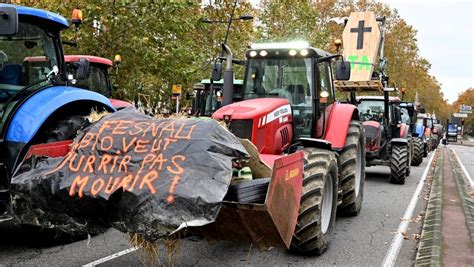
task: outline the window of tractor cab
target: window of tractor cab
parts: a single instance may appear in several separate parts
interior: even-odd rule
[[[308,107],[312,107],[311,94],[311,85],[312,81],[311,72],[311,58],[256,58],[249,60],[249,64],[243,96],[243,100],[266,97],[271,97],[284,98],[288,100],[292,106]]]
[[[53,66],[58,66],[57,54],[52,36],[43,29],[35,25],[24,22],[20,22],[18,26],[18,34],[11,36],[0,36],[0,105],[8,100],[20,90],[25,87],[36,83],[41,80],[45,79],[47,75],[53,68]]]
[[[402,108],[400,109],[401,115],[401,121],[406,124],[409,125],[411,120],[408,112],[408,109],[404,108]]]
[[[73,87],[77,87],[93,91],[101,94],[109,98],[111,95],[110,83],[107,78],[108,77],[106,68],[102,67],[92,64],[90,64],[89,71],[89,75],[87,79],[77,80],[75,86]]]
[[[384,112],[384,101],[382,100],[362,100],[357,106],[357,107],[359,111],[359,116],[362,122],[363,121],[376,121],[381,123],[383,122]],[[389,111],[389,116],[393,116],[391,115]]]

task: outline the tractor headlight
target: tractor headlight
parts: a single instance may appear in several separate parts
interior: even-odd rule
[[[263,50],[261,50],[259,54],[260,56],[264,57],[268,54],[267,51]]]
[[[293,49],[289,50],[289,55],[291,56],[295,56],[297,53],[297,51]]]
[[[251,57],[255,57],[257,54],[257,52],[255,51],[250,51],[249,56]]]
[[[303,49],[300,51],[300,55],[303,56],[307,56],[309,53],[308,49]]]

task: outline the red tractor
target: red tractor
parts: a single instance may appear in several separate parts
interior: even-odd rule
[[[404,184],[406,176],[410,175],[411,157],[411,147],[409,125],[402,122],[400,107],[400,99],[397,97],[388,97],[388,92],[384,92],[387,96],[362,96],[357,98],[358,108],[360,112],[360,117],[364,124],[366,139],[366,162],[367,166],[380,165],[389,166],[391,171],[389,182],[397,184]]]
[[[87,60],[89,67],[88,75],[83,79],[75,79],[75,87],[85,89],[99,93],[109,98],[114,108],[121,109],[132,105],[131,103],[124,101],[111,98],[114,88],[110,79],[110,69],[115,66],[112,61],[108,59],[94,56],[84,55],[65,55],[64,57],[67,68],[67,72],[75,77],[78,75],[76,75],[77,65],[81,59]],[[47,65],[48,63],[45,57],[40,56],[36,57],[28,57],[24,59],[23,65],[25,69],[25,75],[28,80],[32,80],[39,76],[45,76],[47,73]]]
[[[232,54],[229,48],[225,46],[228,56],[224,79],[223,107],[216,111],[212,117],[226,122],[230,130],[238,137],[250,140],[256,147],[262,160],[272,167],[276,159],[300,151],[304,152],[303,186],[297,225],[292,238],[291,246],[295,251],[305,254],[320,254],[327,248],[337,212],[343,215],[358,215],[361,209],[365,176],[365,141],[363,129],[356,106],[349,104],[341,104],[336,102],[331,60],[339,56],[311,47],[305,42],[254,44],[246,53],[247,62],[243,88],[243,101],[232,104],[233,86]],[[338,61],[338,74],[347,79],[350,74],[350,62]]]

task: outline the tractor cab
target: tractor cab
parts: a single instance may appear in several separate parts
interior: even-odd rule
[[[384,96],[360,96],[356,98],[359,112],[359,116],[364,126],[366,134],[366,151],[369,158],[371,157],[376,158],[380,157],[380,150],[387,146],[389,140],[402,137],[407,126],[403,121],[403,118],[400,106],[400,99],[397,97],[389,97],[387,105]],[[388,108],[387,112],[384,111]]]
[[[192,100],[192,108],[189,115],[200,116],[204,116],[209,117],[218,109],[222,106],[223,92],[223,86],[224,82],[223,79],[217,81],[213,81],[210,79],[204,79],[199,83],[195,84],[193,90],[193,94],[189,96]],[[243,80],[235,79],[233,82],[233,102],[237,102],[242,100],[242,90]]]
[[[256,105],[270,105],[277,103],[287,103],[279,107],[275,104],[274,112],[262,118],[256,123],[256,127],[261,127],[275,120],[292,122],[292,127],[285,130],[282,137],[289,144],[302,137],[312,137],[321,138],[324,134],[324,129],[327,125],[322,115],[327,107],[334,103],[335,99],[330,54],[319,49],[310,47],[307,42],[294,42],[288,43],[255,44],[246,52],[247,64],[243,88],[243,100],[254,100]]]
[[[87,55],[66,55],[65,60],[67,67],[67,72],[71,74],[75,74],[77,70],[77,63],[82,59],[86,59],[89,63],[89,74],[83,79],[77,79],[74,86],[80,88],[93,91],[103,95],[109,98],[112,104],[117,110],[125,108],[133,105],[131,103],[121,100],[111,98],[115,88],[111,81],[111,70],[114,66],[114,63],[110,60],[105,58]]]

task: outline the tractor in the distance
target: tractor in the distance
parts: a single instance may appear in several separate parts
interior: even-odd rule
[[[399,184],[404,184],[406,176],[410,174],[411,146],[408,136],[408,126],[401,122],[400,101],[399,97],[390,97],[389,93],[398,89],[388,87],[389,78],[386,71],[387,61],[384,55],[384,43],[385,17],[376,19],[373,14],[368,12],[351,20],[352,14],[347,22],[343,33],[344,45],[343,57],[351,61],[351,80],[347,82],[337,82],[337,87],[347,87],[350,91],[350,102],[355,103],[360,113],[359,117],[364,124],[366,140],[366,166],[381,165],[389,166],[391,171],[389,182]],[[384,96],[375,96],[371,95],[356,97],[356,92],[369,90],[382,92]],[[354,38],[358,42],[351,42]]]
[[[193,94],[186,97],[192,99],[192,106],[189,115],[196,116],[201,116],[210,117],[212,114],[214,112],[222,106],[223,94],[223,80],[214,81],[211,79],[204,79],[199,83],[195,84],[193,90]],[[242,90],[243,80],[235,79],[233,83],[233,102],[237,102],[243,99]]]
[[[404,184],[406,176],[410,175],[411,155],[411,138],[409,135],[409,125],[402,122],[400,107],[400,99],[397,97],[387,97],[388,92],[384,91],[385,96],[362,96],[357,98],[358,108],[360,112],[360,117],[363,122],[365,128],[366,142],[366,162],[367,166],[382,165],[390,167],[390,182],[397,184]]]
[[[89,71],[89,61],[82,59],[77,62],[75,75],[68,75],[66,62],[64,58],[60,32],[69,27],[68,21],[62,16],[42,10],[13,5],[0,4],[0,221],[12,220],[9,184],[11,177],[29,149],[35,145],[71,139],[77,135],[77,131],[87,123],[84,117],[90,113],[92,109],[114,111],[115,109],[108,98],[98,93],[88,90],[81,89],[74,86],[74,81],[87,78]],[[26,68],[30,58],[44,58],[38,68]],[[55,150],[46,146],[42,149]]]
[[[411,161],[411,166],[418,166],[422,163],[423,159],[424,144],[423,139],[423,135],[420,136],[416,130],[417,116],[417,111],[415,103],[411,102],[400,102],[401,114],[401,120],[403,124],[409,125],[409,133],[411,136],[412,149],[411,154],[412,154]]]
[[[365,177],[365,140],[363,126],[359,119],[359,113],[355,105],[339,103],[336,99],[332,59],[341,57],[312,47],[308,43],[302,42],[253,44],[246,53],[247,62],[242,93],[244,100],[232,104],[233,86],[232,53],[227,46],[227,66],[224,72],[224,84],[223,107],[215,112],[212,117],[226,122],[230,130],[238,137],[250,140],[257,148],[260,158],[270,166],[281,156],[300,151],[304,151],[303,185],[299,213],[291,244],[294,251],[305,254],[321,254],[327,247],[335,220],[336,212],[341,215],[352,216],[358,215],[361,210]],[[336,65],[336,79],[341,81],[350,79],[350,62],[339,60]]]

